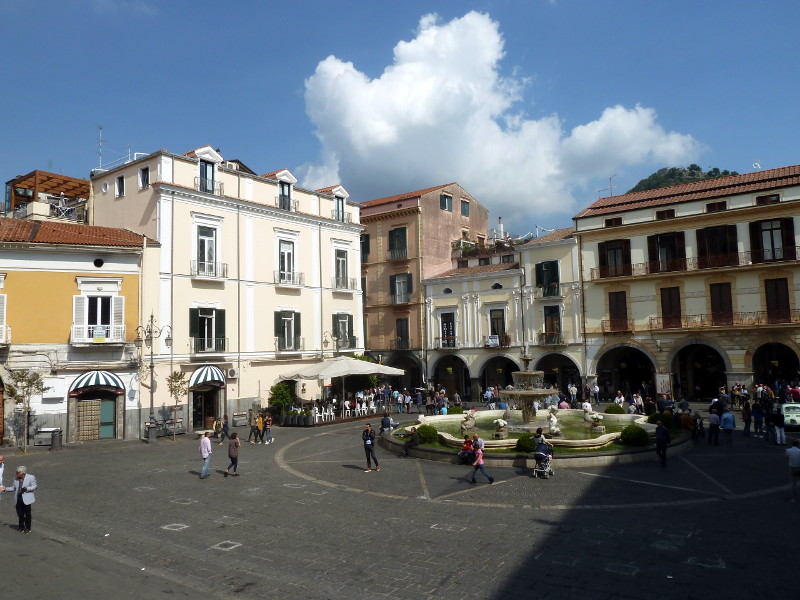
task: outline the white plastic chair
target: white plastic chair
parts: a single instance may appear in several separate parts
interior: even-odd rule
[[[323,420],[323,416],[318,407],[314,406],[314,419],[315,423]]]
[[[369,402],[368,409],[368,414],[375,414],[377,411],[374,400],[370,400]]]
[[[343,417],[348,417],[352,416],[352,412],[349,401],[345,400],[343,404]]]
[[[323,419],[326,420],[331,421],[335,420],[335,414],[334,416],[333,406],[329,404],[324,410],[323,413]]]

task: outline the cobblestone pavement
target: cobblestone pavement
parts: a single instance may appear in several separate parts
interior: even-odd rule
[[[65,597],[142,596],[249,598],[290,595],[309,599],[414,598],[481,599],[624,598],[790,597],[795,591],[793,559],[800,516],[800,505],[789,503],[788,472],[781,448],[737,433],[732,448],[699,443],[661,468],[656,461],[603,468],[564,468],[555,460],[556,475],[548,480],[532,479],[527,471],[513,468],[489,468],[496,481],[492,486],[479,474],[476,486],[469,483],[472,468],[394,456],[378,448],[381,470],[367,473],[360,435],[363,423],[353,422],[309,429],[276,427],[274,445],[243,444],[239,478],[221,476],[228,463],[224,446],[213,445],[212,477],[199,481],[198,441],[188,436],[150,446],[137,442],[97,442],[23,456],[6,453],[7,471],[22,463],[39,478],[33,535],[18,535],[10,495],[0,502],[0,551],[4,569],[4,599]]]

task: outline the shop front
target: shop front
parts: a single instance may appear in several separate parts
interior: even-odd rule
[[[191,376],[189,382],[191,413],[191,424],[192,430],[205,429],[212,429],[215,417],[221,417],[225,412],[225,374],[221,369],[213,365],[204,365],[196,369]]]
[[[71,442],[78,442],[105,439],[122,439],[124,430],[125,386],[117,375],[107,371],[87,371],[75,379],[70,388],[68,397],[66,441]]]

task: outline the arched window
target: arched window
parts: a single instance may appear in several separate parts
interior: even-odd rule
[[[503,289],[503,285],[499,283],[496,283],[491,286],[491,289]]]
[[[450,294],[452,293],[452,289],[450,288],[444,288],[443,293],[446,294]]]

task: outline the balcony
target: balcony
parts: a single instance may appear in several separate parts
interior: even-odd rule
[[[283,286],[298,287],[304,285],[304,273],[275,270],[274,273],[274,280],[275,284]]]
[[[332,285],[333,289],[337,290],[354,291],[357,289],[357,282],[356,278],[340,277],[332,277]]]
[[[557,282],[556,282],[542,286],[537,286],[534,291],[534,298],[560,297],[564,295],[564,291],[561,285]]]
[[[483,344],[484,348],[506,348],[511,346],[512,340],[510,333],[505,333],[500,335],[489,335],[484,337]]]
[[[634,331],[634,322],[632,319],[622,318],[614,318],[612,319],[605,319],[601,321],[601,331],[603,334],[626,333],[630,333]]]
[[[331,212],[331,217],[333,220],[345,223],[352,223],[352,212],[341,211],[334,208]]]
[[[190,353],[223,353],[227,351],[228,343],[228,338],[217,338],[193,337],[188,339],[190,340]]]
[[[220,263],[200,261],[193,260],[195,261],[191,261],[191,276],[201,278],[227,278],[227,263]]]
[[[358,347],[358,338],[354,336],[338,336],[336,339],[336,347],[337,351],[348,350],[354,349]]]
[[[399,293],[391,294],[391,304],[394,305],[402,304],[406,304],[410,303],[411,299],[411,294],[406,292],[402,292],[404,293]]]
[[[389,346],[389,350],[402,351],[406,351],[412,349],[412,344],[410,339],[404,338],[397,338],[390,341]]]
[[[402,260],[408,258],[408,247],[402,248],[388,249],[388,260]]]
[[[662,273],[696,271],[708,269],[736,266],[747,266],[755,264],[796,261],[799,247],[790,246],[779,250],[773,249],[732,253],[712,254],[700,257],[685,258],[662,261],[654,261],[596,268],[590,269],[590,279],[594,280],[617,277],[650,275]]]
[[[300,337],[286,337],[280,336],[274,338],[276,351],[279,352],[298,352],[304,350],[304,338]]]
[[[537,334],[537,344],[543,346],[553,346],[564,345],[563,335],[559,332],[541,332]]]
[[[70,342],[73,344],[101,344],[124,343],[126,331],[124,325],[77,325],[73,323],[71,331],[71,337]],[[10,329],[9,331],[9,340],[10,338]]]
[[[9,344],[11,341],[11,326],[4,325],[0,325],[0,344]]]
[[[221,196],[224,192],[223,183],[212,179],[199,177],[194,177],[194,189],[197,191]]]
[[[292,200],[290,196],[284,195],[279,195],[275,197],[275,207],[285,211],[294,212],[298,212],[299,201],[295,200]]]
[[[434,338],[434,349],[451,350],[459,348],[459,341],[457,336],[445,336]]]
[[[702,328],[725,327],[760,326],[780,324],[800,324],[800,309],[783,309],[785,310],[741,312],[684,315],[679,317],[650,317],[649,322],[649,330],[693,329]]]

